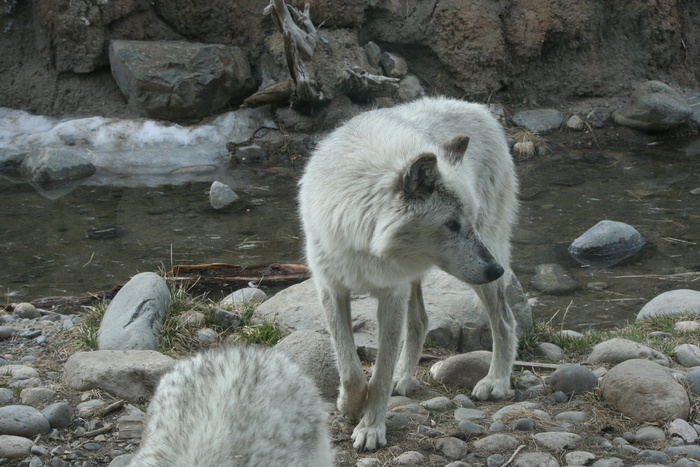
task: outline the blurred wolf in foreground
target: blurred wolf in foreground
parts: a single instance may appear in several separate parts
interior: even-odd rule
[[[481,400],[511,396],[510,377],[516,351],[515,320],[505,298],[504,268],[509,266],[511,229],[517,213],[517,178],[502,128],[484,106],[445,98],[426,98],[397,107],[371,111],[355,117],[321,141],[308,163],[300,183],[300,213],[306,237],[307,258],[322,302],[336,351],[340,375],[339,410],[358,422],[351,437],[356,450],[372,450],[386,445],[385,420],[387,401],[393,389],[403,396],[420,385],[412,375],[423,346],[428,322],[422,298],[421,277],[433,265],[472,285],[488,313],[493,339],[493,355],[489,374],[476,385],[472,394]],[[369,292],[378,299],[379,347],[374,371],[368,385],[354,345],[350,305],[350,292]]]
[[[230,346],[205,352],[179,362],[161,380],[148,410],[150,417],[141,448],[130,463],[131,467],[264,467],[277,466],[310,467],[332,467],[333,459],[327,427],[327,419],[319,393],[313,382],[281,352],[262,348]]]

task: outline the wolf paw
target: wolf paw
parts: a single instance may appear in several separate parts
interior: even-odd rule
[[[363,381],[351,388],[340,387],[339,396],[337,400],[337,406],[340,412],[349,418],[352,422],[356,422],[362,416],[367,396],[368,387],[366,382]]]
[[[493,379],[486,377],[477,383],[472,392],[472,396],[480,400],[496,399],[494,400],[509,398],[513,396],[514,392],[510,386],[510,381],[506,379]]]
[[[352,435],[353,447],[358,451],[370,451],[379,449],[386,446],[386,429],[384,421],[376,426],[370,426],[362,420],[355,428]]]
[[[393,394],[397,394],[399,395],[406,396],[412,393],[421,387],[420,382],[416,378],[411,376],[412,377],[405,377],[394,380],[394,387]]]

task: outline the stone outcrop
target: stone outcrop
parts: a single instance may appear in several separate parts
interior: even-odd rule
[[[250,66],[242,50],[238,47],[177,41],[130,41],[119,40],[110,42],[109,57],[112,72],[120,89],[127,99],[131,109],[138,115],[174,121],[207,117],[230,103],[241,102],[254,88],[255,83],[251,74]]]

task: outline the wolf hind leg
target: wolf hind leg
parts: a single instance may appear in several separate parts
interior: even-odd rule
[[[488,374],[476,384],[472,392],[473,396],[480,400],[510,398],[514,394],[511,385],[511,373],[517,350],[516,324],[512,311],[507,303],[505,289],[509,274],[507,272],[503,277],[491,283],[474,287],[475,291],[481,300],[487,312],[490,324],[493,344],[492,360]]]
[[[424,343],[428,325],[428,318],[424,304],[421,285],[421,281],[417,280],[411,284],[411,294],[409,299],[407,319],[405,324],[405,328],[402,352],[399,358],[396,370],[394,376],[394,393],[405,396],[415,391],[420,387],[420,383],[414,376],[414,371],[420,357]]]
[[[339,394],[337,404],[339,411],[355,422],[362,416],[367,396],[367,383],[355,345],[352,330],[350,299],[350,292],[333,290],[319,285],[321,300],[326,317],[332,341],[335,349],[340,379]]]
[[[357,451],[373,450],[378,449],[386,445],[386,429],[385,422],[388,400],[391,393],[394,369],[399,351],[401,334],[406,311],[409,291],[407,285],[397,290],[380,295],[377,314],[379,341],[377,357],[373,373],[369,383],[366,405],[362,418],[355,428],[352,435],[353,445]]]

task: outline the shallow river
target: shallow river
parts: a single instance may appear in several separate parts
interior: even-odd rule
[[[700,187],[699,141],[675,145],[662,145],[628,151],[597,150],[565,151],[555,149],[548,157],[519,163],[522,197],[521,218],[514,245],[514,266],[532,302],[535,316],[552,317],[555,324],[574,329],[617,325],[631,319],[647,301],[664,291],[677,288],[700,288],[700,194],[691,194]],[[303,262],[295,202],[296,174],[275,177],[258,170],[232,168],[228,177],[240,184],[233,187],[245,200],[240,209],[218,212],[208,207],[209,181],[151,187],[82,186],[55,201],[44,198],[29,186],[0,179],[0,293],[2,302],[16,302],[57,295],[77,295],[111,289],[138,272],[168,270],[172,265],[222,262],[245,265],[278,262]],[[565,246],[603,218],[633,225],[649,243],[642,251],[622,263],[607,269],[583,268],[569,257]],[[561,263],[583,288],[563,296],[541,295],[529,285],[532,267],[540,263]],[[590,282],[604,282],[609,286],[602,291],[586,287]]]

